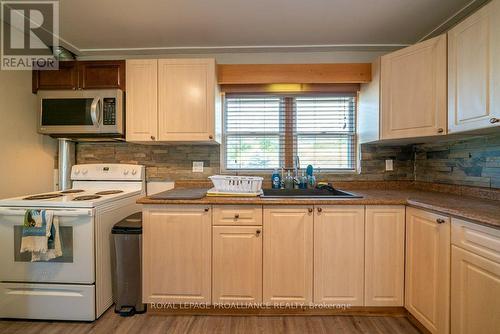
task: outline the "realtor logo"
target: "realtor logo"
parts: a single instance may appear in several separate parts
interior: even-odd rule
[[[59,1],[1,1],[1,70],[32,70],[33,68],[44,70],[53,70],[58,69],[58,63],[53,55],[52,50],[57,48],[59,43],[58,39],[59,33]]]

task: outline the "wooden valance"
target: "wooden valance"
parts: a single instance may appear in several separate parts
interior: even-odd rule
[[[371,63],[337,63],[333,64],[218,64],[218,84],[276,84],[285,83],[318,84],[322,83],[329,84],[337,84],[366,83],[371,81]]]

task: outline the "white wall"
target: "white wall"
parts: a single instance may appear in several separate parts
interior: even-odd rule
[[[49,137],[37,134],[36,95],[31,93],[31,71],[6,71],[0,70],[0,152],[1,156],[0,171],[0,198],[51,191],[53,187],[53,172],[57,150],[57,141]]]

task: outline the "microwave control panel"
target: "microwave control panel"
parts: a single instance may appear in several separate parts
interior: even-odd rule
[[[103,101],[103,125],[115,125],[116,123],[116,103],[115,98],[104,98]]]

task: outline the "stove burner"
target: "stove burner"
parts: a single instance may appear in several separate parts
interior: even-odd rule
[[[24,198],[22,199],[25,200],[37,200],[50,199],[60,197],[64,196],[61,194],[54,193],[56,194],[47,194],[35,195]]]
[[[84,192],[84,190],[78,189],[68,189],[70,190],[66,190],[59,192],[62,194],[66,194],[79,193]]]
[[[124,191],[120,190],[110,190],[106,191],[101,191],[96,193],[96,195],[108,195],[121,193]]]
[[[100,198],[102,196],[94,195],[84,195],[82,196],[78,196],[72,199],[74,201],[82,201],[96,199]]]

